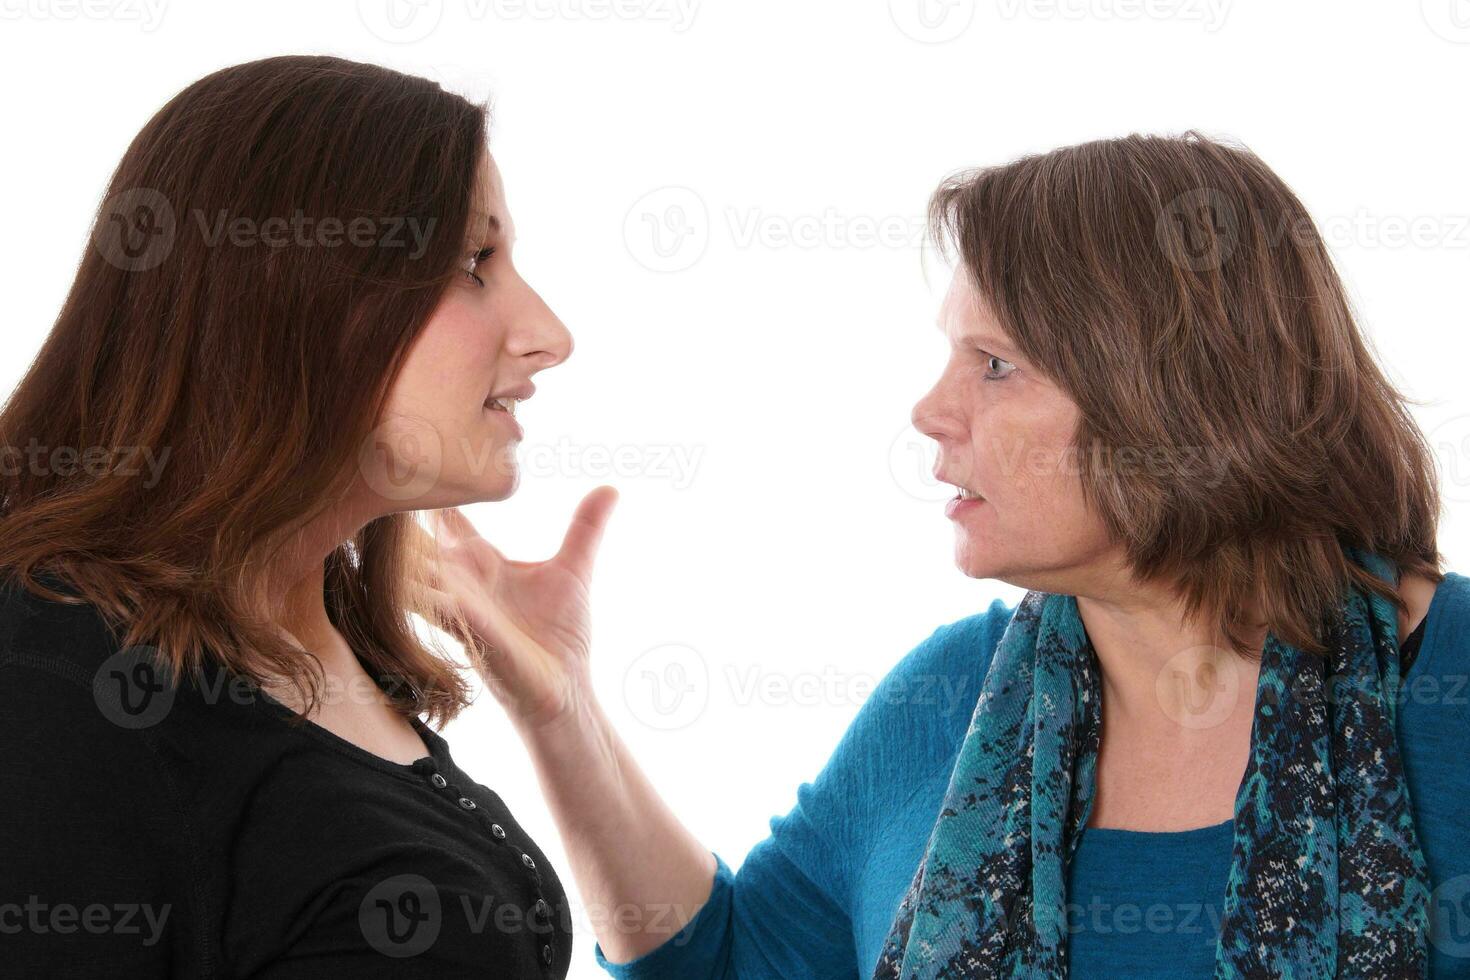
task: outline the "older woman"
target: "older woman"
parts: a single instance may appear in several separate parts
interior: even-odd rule
[[[1027,596],[938,628],[892,670],[819,773],[734,874],[668,811],[600,709],[590,682],[586,596],[594,551],[616,495],[601,487],[582,503],[560,555],[545,564],[507,563],[452,510],[440,515],[439,600],[469,624],[486,672],[533,755],[586,903],[597,911],[598,962],[617,977],[1360,977],[1470,976],[1465,913],[1470,884],[1470,769],[1460,751],[1470,714],[1453,681],[1469,669],[1470,580],[1439,568],[1437,491],[1428,447],[1363,341],[1328,255],[1297,197],[1252,153],[1191,134],[1176,138],[1133,136],[1068,147],[954,177],[933,198],[933,226],[960,258],[940,319],[952,352],[938,383],[914,408],[914,423],[940,444],[938,476],[958,489],[948,507],[961,571],[1025,587]],[[970,713],[942,714],[888,695],[916,676],[946,676],[981,693]]]

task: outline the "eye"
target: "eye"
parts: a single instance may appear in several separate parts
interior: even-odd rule
[[[986,368],[985,379],[990,380],[1002,380],[1010,374],[1015,368],[1014,364],[994,355],[989,354],[982,350],[979,352],[984,356]]]
[[[484,281],[475,271],[478,265],[489,259],[495,252],[495,247],[486,247],[475,252],[467,258],[466,266],[462,271],[481,288],[485,285]]]

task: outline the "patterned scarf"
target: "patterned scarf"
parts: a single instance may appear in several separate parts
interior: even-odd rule
[[[1262,651],[1249,762],[1235,802],[1233,854],[1216,954],[1214,978],[1419,978],[1426,977],[1429,879],[1415,829],[1394,730],[1400,678],[1397,613],[1391,602],[1353,585],[1328,639],[1328,656],[1308,655],[1268,634]],[[1072,596],[1031,592],[1024,597],[1000,639],[918,871],[902,900],[874,973],[874,980],[1067,977],[1065,873],[1091,810],[1101,726],[1101,674]],[[1390,583],[1397,569],[1383,557],[1347,547],[1349,558]]]

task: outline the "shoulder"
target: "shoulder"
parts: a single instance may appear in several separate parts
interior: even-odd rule
[[[1420,651],[1404,677],[1398,695],[1398,742],[1425,857],[1438,887],[1447,887],[1470,876],[1470,811],[1462,803],[1470,792],[1470,771],[1460,747],[1470,726],[1470,578],[1450,571],[1439,584],[1429,605]]]
[[[95,607],[85,603],[61,603],[27,591],[8,576],[0,581],[0,722],[10,763],[59,774],[47,784],[60,792],[63,785],[102,794],[120,808],[135,799],[140,806],[166,798],[159,790],[167,769],[159,763],[152,713],[140,709],[139,698],[151,692],[140,686],[114,636]]]
[[[906,653],[879,681],[849,726],[814,785],[855,811],[852,815],[888,809],[937,770],[949,764],[967,728],[995,647],[1011,617],[1012,607],[997,599],[981,612],[938,626]]]
[[[788,814],[771,819],[772,838],[752,852],[745,866],[763,868],[762,857],[774,845],[808,877],[843,902],[851,892],[853,875],[871,851],[881,827],[894,820],[908,802],[939,778],[942,782],[965,733],[998,640],[1010,619],[1012,608],[996,599],[985,610],[933,628],[889,669],[867,697],[817,776],[797,788],[797,804]]]
[[[1422,676],[1433,673],[1456,672],[1463,673],[1470,669],[1470,578],[1455,572],[1447,572],[1430,597],[1423,620],[1424,632],[1419,654],[1410,669],[1410,676]]]
[[[90,682],[90,673],[118,649],[116,638],[95,606],[85,602],[63,602],[47,598],[29,590],[8,573],[0,574],[0,663],[15,666],[23,665]],[[43,582],[54,587],[61,583],[41,576]]]
[[[984,610],[937,627],[925,640],[914,648],[895,669],[895,676],[902,676],[916,669],[940,670],[951,673],[968,673],[977,671],[983,677],[998,642],[1014,613],[1015,606],[997,598]]]
[[[961,734],[967,726],[996,647],[1014,612],[1014,606],[995,598],[985,610],[939,626],[913,648],[895,665],[877,686],[859,716],[859,723],[876,726],[909,725],[935,729],[942,741],[950,741],[957,726]]]
[[[119,975],[155,975],[170,962],[199,965],[195,926],[196,918],[193,855],[177,787],[148,732],[130,726],[96,695],[98,670],[116,648],[95,610],[42,600],[7,581],[0,589],[0,738],[6,752],[0,773],[0,839],[7,842],[7,878],[20,892],[67,903],[84,894],[97,908],[142,910],[143,929],[66,930],[70,935],[24,931],[14,937],[13,962],[55,965],[63,955],[107,965]]]

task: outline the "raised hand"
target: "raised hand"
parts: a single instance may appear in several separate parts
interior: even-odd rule
[[[595,555],[618,494],[611,485],[592,490],[578,505],[557,555],[543,562],[512,561],[479,535],[457,507],[432,511],[428,589],[440,625],[465,644],[471,663],[516,724],[532,732],[553,725],[574,710],[582,699],[590,697],[590,582]]]

